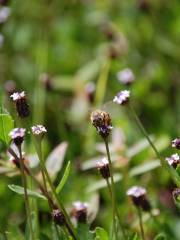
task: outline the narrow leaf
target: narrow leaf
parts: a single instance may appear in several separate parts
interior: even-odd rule
[[[1,113],[0,116],[0,140],[7,144],[8,144],[10,140],[9,133],[13,128],[14,126],[14,122],[12,118],[9,114],[5,113]]]
[[[97,227],[95,230],[96,235],[95,240],[108,240],[109,238],[107,233],[103,228]]]
[[[20,186],[16,185],[15,185],[11,184],[13,185],[8,185],[9,189],[13,190],[11,191],[18,193],[16,194],[24,195],[24,188]],[[38,198],[45,200],[47,199],[44,197],[44,196],[37,192],[33,191],[29,189],[27,189],[27,192],[28,196]]]
[[[70,166],[70,161],[69,161],[64,172],[63,176],[56,189],[56,192],[59,194],[64,186],[68,178],[70,171],[71,164]]]

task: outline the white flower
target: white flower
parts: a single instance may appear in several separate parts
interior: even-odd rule
[[[124,91],[121,91],[114,97],[113,102],[118,103],[116,104],[122,105],[128,102],[129,100],[130,95],[130,91],[126,90],[122,90]]]
[[[43,134],[47,132],[46,128],[42,125],[37,125],[32,127],[31,128],[32,132],[34,135],[38,135]]]
[[[130,68],[127,68],[123,69],[124,70],[118,72],[117,75],[117,77],[118,81],[119,81],[124,84],[128,84],[132,83],[135,79],[135,78],[134,74]]]
[[[14,100],[13,101],[21,100],[19,99],[25,98],[25,92],[24,91],[22,92],[17,92],[13,93],[10,97]]]
[[[146,194],[146,189],[141,187],[135,186],[131,187],[127,192],[128,197],[129,196],[138,198]]]

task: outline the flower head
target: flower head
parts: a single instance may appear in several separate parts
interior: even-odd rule
[[[23,118],[29,116],[30,112],[29,110],[29,106],[27,102],[26,96],[24,91],[22,92],[16,92],[14,93],[10,96],[15,103],[16,105],[16,110],[19,116],[19,117]]]
[[[102,177],[106,179],[110,177],[110,173],[109,164],[108,160],[105,158],[101,159],[103,160],[97,162],[97,167],[100,172],[102,176]]]
[[[22,128],[16,128],[12,130],[9,134],[9,135],[13,141],[17,146],[21,145],[24,139],[26,129]]]
[[[76,218],[75,219],[78,221],[76,222],[85,223],[87,222],[87,211],[88,205],[89,204],[85,203],[79,201],[77,201],[73,203],[72,216]]]
[[[173,140],[172,143],[172,147],[173,147],[179,150],[180,148],[180,138],[177,138]]]
[[[54,209],[52,213],[52,215],[54,222],[58,225],[63,226],[64,225],[66,221],[64,216],[62,212],[58,209]]]
[[[42,135],[43,133],[43,135],[47,132],[46,128],[42,125],[38,125],[31,127],[32,133],[35,135]]]
[[[99,110],[98,110],[91,112],[91,121],[93,125],[97,130],[100,135],[104,138],[106,138],[110,133],[112,129],[111,120],[110,116],[107,112]]]
[[[172,193],[174,199],[179,202],[180,200],[180,189],[179,188],[175,188]]]
[[[127,68],[123,69],[123,70],[118,72],[117,75],[117,77],[118,81],[119,81],[124,84],[127,85],[131,84],[135,79],[134,73],[133,73],[131,69]]]
[[[151,207],[149,202],[146,197],[146,189],[138,186],[134,186],[132,187],[127,191],[127,195],[130,196],[135,206],[140,207],[145,211],[149,211]]]
[[[180,158],[178,154],[176,153],[177,154],[172,154],[171,156],[166,158],[166,160],[170,166],[172,166],[174,168],[178,167],[177,166],[180,162]]]
[[[126,104],[129,100],[130,96],[130,91],[126,90],[122,90],[124,91],[121,91],[114,97],[113,102],[118,103],[116,104],[122,105]]]

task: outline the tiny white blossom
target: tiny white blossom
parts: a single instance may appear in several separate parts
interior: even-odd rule
[[[117,73],[117,77],[118,81],[124,84],[128,84],[132,83],[135,79],[135,78],[134,74],[130,68],[126,68],[122,70]]]
[[[14,102],[15,101],[20,100],[21,99],[26,97],[24,96],[26,96],[24,91],[22,92],[16,92],[14,93],[10,96]]]
[[[127,192],[128,197],[129,196],[138,198],[146,194],[146,189],[141,187],[135,186],[131,187]]]
[[[114,97],[113,102],[118,103],[116,104],[122,105],[128,102],[129,100],[130,95],[130,91],[126,90],[122,90],[124,91],[121,91]]]
[[[32,127],[31,128],[32,132],[34,135],[38,135],[43,134],[47,132],[46,128],[42,125],[37,125]]]

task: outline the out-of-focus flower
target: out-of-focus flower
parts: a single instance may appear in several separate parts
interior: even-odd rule
[[[42,83],[46,89],[47,90],[49,91],[53,89],[51,79],[49,75],[50,74],[44,73],[42,73],[39,78]]]
[[[29,106],[27,102],[26,96],[24,91],[22,92],[16,92],[14,93],[10,96],[15,103],[16,105],[16,110],[18,114],[19,117],[23,118],[28,117],[30,113]]]
[[[76,222],[82,223],[86,223],[87,221],[87,211],[88,205],[89,204],[85,203],[79,201],[77,201],[73,203],[73,207],[72,212],[71,211],[73,217],[78,221]]]
[[[1,7],[0,10],[0,24],[6,22],[8,19],[10,15],[10,8],[8,7]]]
[[[8,4],[9,2],[9,0],[0,0],[0,5],[4,6]]]
[[[112,129],[111,120],[110,116],[107,112],[99,110],[98,110],[91,112],[91,121],[93,125],[97,130],[98,133],[104,138],[108,137]]]
[[[21,128],[14,128],[9,134],[9,135],[15,144],[15,145],[20,146],[22,143],[23,142],[26,130],[27,129]]]
[[[101,159],[103,160],[97,162],[97,167],[100,172],[102,176],[102,177],[106,179],[110,177],[110,172],[108,160],[105,158]]]
[[[7,94],[10,96],[16,91],[16,85],[14,81],[10,80],[6,81],[4,84],[4,88]]]
[[[177,138],[173,140],[172,143],[172,147],[173,147],[179,150],[180,148],[180,138]]]
[[[114,102],[120,105],[126,105],[124,104],[128,103],[130,96],[130,91],[126,90],[122,90],[124,91],[121,91],[114,97],[113,102]]]
[[[95,84],[92,82],[90,82],[86,84],[85,88],[85,92],[90,103],[92,103],[94,100],[95,88]]]
[[[138,186],[134,186],[132,187],[127,191],[127,195],[130,196],[135,206],[140,207],[145,211],[149,211],[151,208],[149,201],[147,200],[146,193],[146,189]]]
[[[171,156],[166,158],[166,160],[170,166],[172,166],[174,168],[178,167],[177,166],[180,162],[180,158],[178,154],[176,153],[177,154],[172,154]]]
[[[128,85],[132,83],[135,79],[134,73],[133,73],[131,69],[127,68],[125,69],[124,69],[120,71],[117,73],[117,77],[118,81],[126,85]]]
[[[52,213],[52,215],[53,219],[56,224],[61,226],[65,225],[66,221],[64,216],[62,212],[58,209],[54,209]]]

